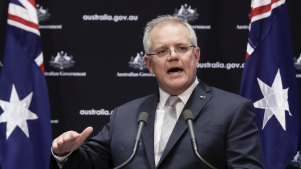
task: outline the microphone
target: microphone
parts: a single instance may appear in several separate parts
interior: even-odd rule
[[[201,162],[203,164],[208,168],[213,169],[217,169],[214,166],[209,163],[204,159],[202,158],[198,152],[197,143],[195,136],[193,125],[193,115],[191,111],[187,109],[183,113],[183,117],[188,126],[189,131],[191,139],[191,142],[194,154],[196,155]]]
[[[125,162],[118,166],[113,169],[120,169],[124,167],[130,163],[133,159],[135,155],[139,145],[140,139],[142,133],[143,127],[147,124],[148,120],[148,113],[146,112],[141,112],[138,119],[138,129],[137,134],[135,139],[132,153],[130,157]]]

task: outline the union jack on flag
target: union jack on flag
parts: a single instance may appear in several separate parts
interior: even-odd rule
[[[296,153],[297,149],[299,129],[299,104],[296,79],[296,75],[293,58],[292,45],[291,43],[289,25],[285,0],[252,0],[251,7],[250,28],[245,65],[242,78],[240,91],[241,95],[253,101],[253,104],[255,108],[256,120],[259,130],[263,146],[265,167],[267,169],[284,169],[293,158]]]
[[[0,78],[0,166],[4,169],[44,169],[48,168],[52,136],[51,132],[50,115],[50,110],[46,80],[44,76],[43,54],[42,54],[40,37],[35,0],[10,0],[8,12],[6,40],[4,55],[3,67]]]

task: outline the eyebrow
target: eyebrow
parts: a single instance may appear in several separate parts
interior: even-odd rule
[[[190,44],[186,43],[177,43],[173,46],[177,47],[183,45],[185,45],[186,46]],[[155,50],[164,49],[169,48],[164,45],[161,46],[160,46],[154,49]]]

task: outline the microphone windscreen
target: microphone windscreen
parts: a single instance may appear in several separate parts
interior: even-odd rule
[[[147,125],[149,115],[148,114],[147,112],[141,112],[138,119],[138,123],[141,121],[145,122]]]
[[[191,111],[192,110],[186,109],[183,113],[183,117],[186,123],[186,120],[190,119],[193,120],[193,115]]]

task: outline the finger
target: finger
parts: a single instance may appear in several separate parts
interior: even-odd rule
[[[57,143],[58,147],[62,145],[64,143],[63,136],[59,136],[57,139]]]
[[[89,128],[88,126],[85,130],[84,129],[80,135],[79,139],[78,137],[79,142],[84,142],[87,137],[93,132],[93,128],[89,126]]]
[[[93,128],[90,126],[86,128],[81,134],[82,137],[86,138],[93,132]]]
[[[54,153],[54,154],[58,155],[61,154],[62,150],[62,149],[64,146],[62,141],[62,137],[60,136],[54,140],[52,144],[52,149]]]
[[[53,151],[57,149],[58,147],[57,143],[57,139],[54,139],[52,143],[52,147]]]
[[[58,149],[64,149],[70,147],[70,145],[74,144],[76,139],[79,135],[79,134],[73,131],[70,131],[66,132],[61,135],[57,138],[56,138]],[[77,135],[77,137],[71,137],[71,135],[74,136],[72,135]],[[71,133],[75,133],[76,134],[71,134]]]
[[[64,142],[74,142],[75,139],[76,141],[77,137],[78,137],[81,135],[76,132],[72,131],[69,132],[64,134],[63,137]]]
[[[68,131],[62,134],[54,140],[52,144],[53,152],[58,155],[68,152],[72,151],[73,150],[72,147],[76,144],[76,140],[80,135],[80,134],[74,131]]]

